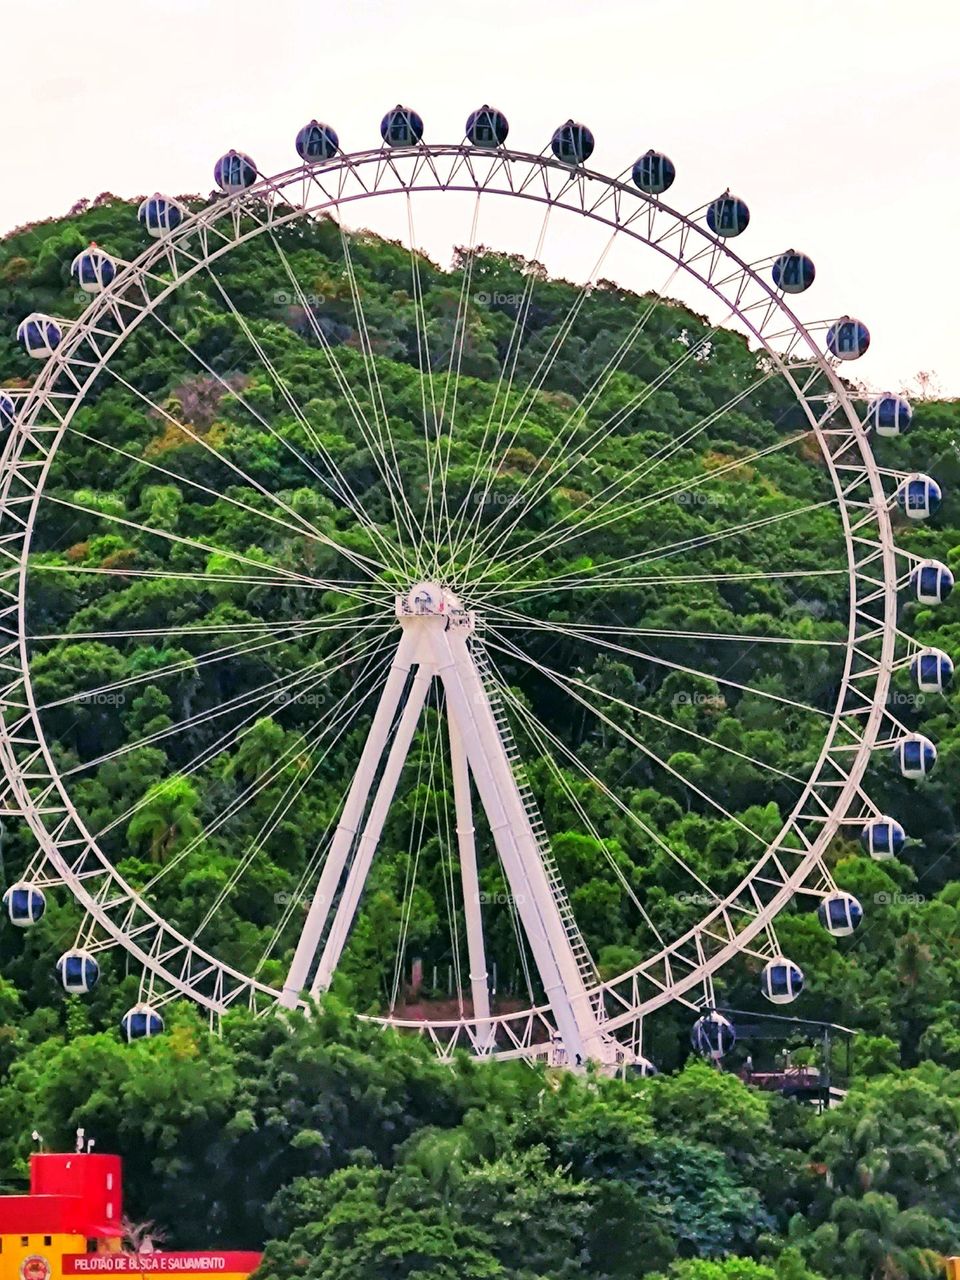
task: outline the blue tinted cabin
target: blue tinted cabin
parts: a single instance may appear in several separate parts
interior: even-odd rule
[[[954,574],[943,562],[929,560],[918,563],[911,573],[910,581],[916,598],[920,603],[930,605],[943,603],[950,595],[954,586]]]
[[[182,208],[175,200],[159,194],[154,194],[143,201],[138,208],[138,219],[151,237],[158,238],[177,228],[183,220],[184,212]]]
[[[658,1074],[658,1070],[654,1064],[649,1060],[639,1055],[632,1063],[627,1064],[627,1074],[639,1077],[646,1078],[652,1077]]]
[[[722,1057],[732,1049],[736,1040],[736,1033],[731,1023],[719,1013],[713,1012],[698,1019],[691,1031],[691,1043],[694,1049],[703,1056],[716,1060]]]
[[[670,158],[664,154],[651,149],[636,160],[632,172],[633,182],[645,195],[660,195],[670,188],[676,178],[676,169]]]
[[[501,146],[505,143],[509,130],[508,121],[503,113],[485,103],[481,108],[471,113],[466,121],[465,136],[472,146],[482,149],[494,149]]]
[[[942,492],[938,483],[928,476],[919,474],[908,477],[898,488],[896,498],[898,506],[910,520],[923,520],[936,512],[942,500]]]
[[[816,272],[814,263],[808,255],[792,249],[778,256],[772,267],[772,278],[776,287],[789,294],[798,294],[804,292],[814,283]]]
[[[228,195],[235,195],[252,186],[257,180],[256,166],[250,157],[232,149],[219,158],[215,165],[214,176],[216,184]]]
[[[950,657],[941,650],[931,648],[921,651],[911,662],[911,673],[916,686],[921,692],[930,693],[942,692],[950,686],[954,672],[954,665]]]
[[[931,773],[936,763],[937,753],[934,744],[921,734],[910,734],[901,739],[894,748],[894,757],[901,775],[909,779],[919,779]]]
[[[35,312],[23,321],[18,328],[17,337],[29,355],[38,359],[44,359],[51,355],[61,342],[62,334],[60,327],[52,318]]]
[[[861,832],[860,841],[864,851],[877,861],[893,858],[899,855],[906,843],[906,833],[901,824],[887,816],[878,816],[867,822]]]
[[[761,974],[761,990],[766,999],[775,1004],[783,1004],[790,1003],[798,997],[803,989],[804,981],[803,973],[798,966],[781,955],[769,961]]]
[[[836,937],[850,936],[862,922],[863,912],[860,902],[852,895],[841,891],[836,891],[825,896],[818,907],[818,917],[821,924],[827,932]]]
[[[742,234],[747,228],[750,218],[749,208],[744,201],[733,195],[728,191],[711,203],[707,208],[706,217],[707,224],[711,232],[723,238],[731,238]]]
[[[44,893],[40,888],[21,880],[9,887],[3,895],[3,904],[13,925],[22,928],[27,928],[37,923],[42,917],[46,908],[46,901]]]
[[[861,321],[848,316],[842,318],[829,327],[826,338],[826,343],[829,353],[841,360],[854,360],[865,354],[870,344],[870,332]]]
[[[296,149],[301,159],[307,162],[315,162],[330,159],[336,154],[339,148],[339,140],[337,132],[327,124],[312,120],[299,131],[296,138]]]
[[[583,164],[593,153],[595,145],[594,135],[588,127],[572,120],[568,121],[556,129],[551,140],[551,148],[555,157],[565,163],[575,165]]]
[[[424,128],[423,121],[419,114],[410,108],[398,104],[395,108],[385,114],[381,122],[380,130],[383,141],[390,147],[414,147],[422,139]]]
[[[92,243],[88,248],[74,258],[71,268],[71,274],[81,289],[85,292],[95,294],[108,287],[113,281],[116,275],[116,266],[112,258],[99,249]]]
[[[142,1038],[148,1038],[162,1034],[164,1027],[164,1021],[159,1012],[145,1003],[140,1003],[132,1007],[123,1017],[121,1021],[121,1028],[125,1038],[129,1042]]]
[[[63,954],[57,963],[57,974],[65,991],[69,994],[87,994],[96,986],[100,976],[100,967],[95,958],[83,949],[74,949]]]
[[[867,424],[873,428],[879,436],[895,437],[906,431],[910,424],[913,414],[912,407],[904,397],[890,394],[886,394],[872,399],[868,407]]]

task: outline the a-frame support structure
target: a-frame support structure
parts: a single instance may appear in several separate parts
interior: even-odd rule
[[[471,778],[483,810],[523,929],[570,1066],[611,1059],[616,1047],[602,1031],[584,972],[585,948],[554,870],[546,866],[527,804],[520,790],[489,695],[468,640],[476,621],[454,595],[434,584],[424,582],[396,600],[400,639],[283,988],[282,1003],[291,1008],[301,997],[320,951],[309,993],[314,996],[326,990],[342,953],[432,681],[439,680],[444,688],[464,896],[471,988],[478,1041],[482,1042],[491,1017],[474,840]]]

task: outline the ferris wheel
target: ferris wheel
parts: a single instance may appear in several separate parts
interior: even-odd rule
[[[737,251],[752,219],[746,201],[728,191],[688,213],[666,202],[678,170],[653,149],[615,179],[588,167],[595,141],[586,125],[568,120],[540,153],[511,148],[505,115],[486,105],[469,115],[462,141],[427,143],[418,113],[400,105],[383,117],[380,147],[346,153],[332,127],[313,120],[296,137],[297,165],[269,177],[237,150],[216,162],[217,195],[207,203],[153,194],[138,209],[146,247],[129,261],[91,244],[71,264],[85,303],[74,318],[31,314],[18,335],[41,369],[30,390],[1,394],[3,549],[2,811],[27,823],[38,851],[3,901],[15,926],[36,924],[52,890],[73,896],[83,919],[57,970],[68,993],[89,992],[114,948],[141,974],[140,996],[121,1024],[128,1040],[163,1032],[166,1004],[186,997],[216,1020],[233,1008],[292,1008],[330,988],[386,842],[408,835],[392,988],[369,1020],[426,1037],[438,1052],[654,1069],[643,1051],[643,1022],[667,1005],[689,1008],[694,1048],[720,1058],[735,1041],[714,989],[726,966],[748,965],[773,1003],[797,999],[805,976],[777,942],[777,916],[806,903],[832,936],[852,935],[864,909],[833,880],[831,849],[846,835],[876,859],[900,854],[908,835],[865,791],[875,762],[913,781],[935,768],[935,744],[892,712],[889,690],[901,671],[931,695],[950,683],[952,660],[899,630],[898,599],[940,604],[954,586],[950,569],[920,549],[898,550],[893,531],[934,514],[942,495],[933,477],[883,465],[884,440],[907,431],[913,410],[900,394],[857,395],[838,372],[868,349],[868,328],[851,315],[804,324],[792,308],[815,282],[814,261],[794,248],[752,260]],[[418,866],[432,851],[442,867],[455,1007],[410,1008],[402,993],[419,928]],[[393,305],[415,317],[407,350],[385,340],[390,314],[370,282],[366,221],[389,208]],[[558,847],[556,824],[578,831],[610,877],[601,907],[576,885],[577,857]],[[278,846],[290,847],[286,886],[242,923],[244,888]],[[560,305],[540,264],[553,238],[591,259]],[[212,426],[150,361],[162,342],[217,405]],[[99,645],[102,676],[51,697],[51,668],[69,669],[66,645]],[[712,352],[735,332],[744,376],[722,403],[709,389]],[[586,350],[591,307],[608,296],[621,329],[591,334],[587,375],[576,394],[558,375]],[[680,426],[649,451],[631,452],[632,431],[669,398]],[[176,720],[158,694],[152,719],[136,697],[190,679],[206,692]],[[806,746],[792,759],[765,758],[755,744],[779,717]],[[418,225],[442,229],[458,257],[446,276],[422,251]],[[722,767],[737,768],[745,796],[776,796],[773,812],[724,803]],[[634,295],[609,284],[641,259],[663,275]],[[629,947],[604,947],[602,913],[637,919]],[[300,811],[321,782],[339,795],[316,832]],[[245,772],[237,754],[288,716],[265,759]],[[250,295],[251,263],[276,285],[270,318]],[[507,1001],[490,959],[510,948],[519,978]],[[693,857],[715,823],[731,837],[727,852]],[[670,328],[663,302],[699,290],[710,319],[676,303]],[[529,235],[499,258],[483,245],[522,226]],[[813,526],[833,539],[829,563],[806,553]],[[788,687],[771,686],[769,661],[792,654]],[[131,843],[150,828],[156,864],[131,858]],[[226,510],[242,532],[227,546],[213,513]],[[722,604],[729,631],[705,623],[704,601]],[[123,507],[104,492],[117,477],[137,496]],[[735,418],[740,447],[708,445]],[[179,796],[191,820],[155,816]],[[784,456],[804,461],[801,487],[781,466]],[[744,732],[714,727],[734,707]],[[94,730],[74,729],[97,706]]]

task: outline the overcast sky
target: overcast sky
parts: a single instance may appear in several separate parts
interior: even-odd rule
[[[79,196],[210,190],[214,159],[231,145],[249,152],[264,172],[290,166],[296,130],[313,116],[334,124],[347,150],[376,145],[383,110],[402,100],[425,116],[427,140],[459,141],[468,110],[488,100],[506,112],[517,147],[539,151],[556,125],[572,116],[589,124],[598,137],[593,166],[617,174],[650,145],[668,153],[679,168],[674,203],[690,210],[729,186],[749,202],[753,222],[737,248],[754,258],[794,245],[814,257],[819,276],[800,310],[808,320],[850,312],[868,322],[874,345],[856,371],[876,388],[907,386],[919,370],[933,370],[944,393],[960,395],[958,133],[960,129],[960,7],[952,0],[806,0],[791,6],[772,0],[512,0],[509,4],[435,0],[33,0],[3,7],[3,181],[0,185],[0,229],[65,211]]]

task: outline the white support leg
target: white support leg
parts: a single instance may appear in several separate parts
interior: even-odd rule
[[[325,927],[326,920],[364,812],[380,758],[383,753],[417,648],[417,637],[410,631],[404,628],[349,792],[282,991],[280,1004],[291,1009],[297,1003],[307,982],[309,971]]]
[[[486,1047],[489,1037],[490,1003],[482,922],[469,772],[466,754],[458,726],[453,718],[447,715],[459,856],[463,891],[472,1000],[478,1046]]]
[[[446,631],[433,626],[430,635],[436,656],[437,674],[442,678],[447,696],[448,714],[455,720],[463,740],[476,785],[542,981],[571,1064],[584,1064],[588,1055],[585,1040],[558,965],[558,943],[550,934],[543,914],[557,909],[551,897],[548,905],[541,894],[534,894],[526,875],[525,864],[531,856],[521,851],[522,829],[528,822],[511,773],[509,777],[517,803],[511,803],[510,788],[494,770],[491,760],[498,748],[504,754],[498,733],[495,744],[490,741],[490,728],[476,712],[481,709],[475,688],[467,689]],[[587,1032],[597,1027],[587,1002]],[[591,1044],[591,1056],[600,1057],[599,1043]],[[531,831],[530,838],[538,865],[539,857]]]
[[[420,663],[372,804],[331,926],[311,989],[311,994],[315,996],[327,989],[345,944],[402,770],[405,763],[434,673],[430,663]]]
[[[499,732],[487,694],[463,633],[453,630],[445,637],[470,703],[477,732],[466,741],[471,767],[479,751],[485,754],[494,778],[496,789],[512,828],[519,856],[519,880],[511,885],[519,908],[521,895],[533,901],[559,975],[564,998],[578,1029],[579,1047],[574,1049],[560,1027],[572,1065],[587,1058],[604,1062],[609,1046],[601,1031],[544,867],[533,830]]]

